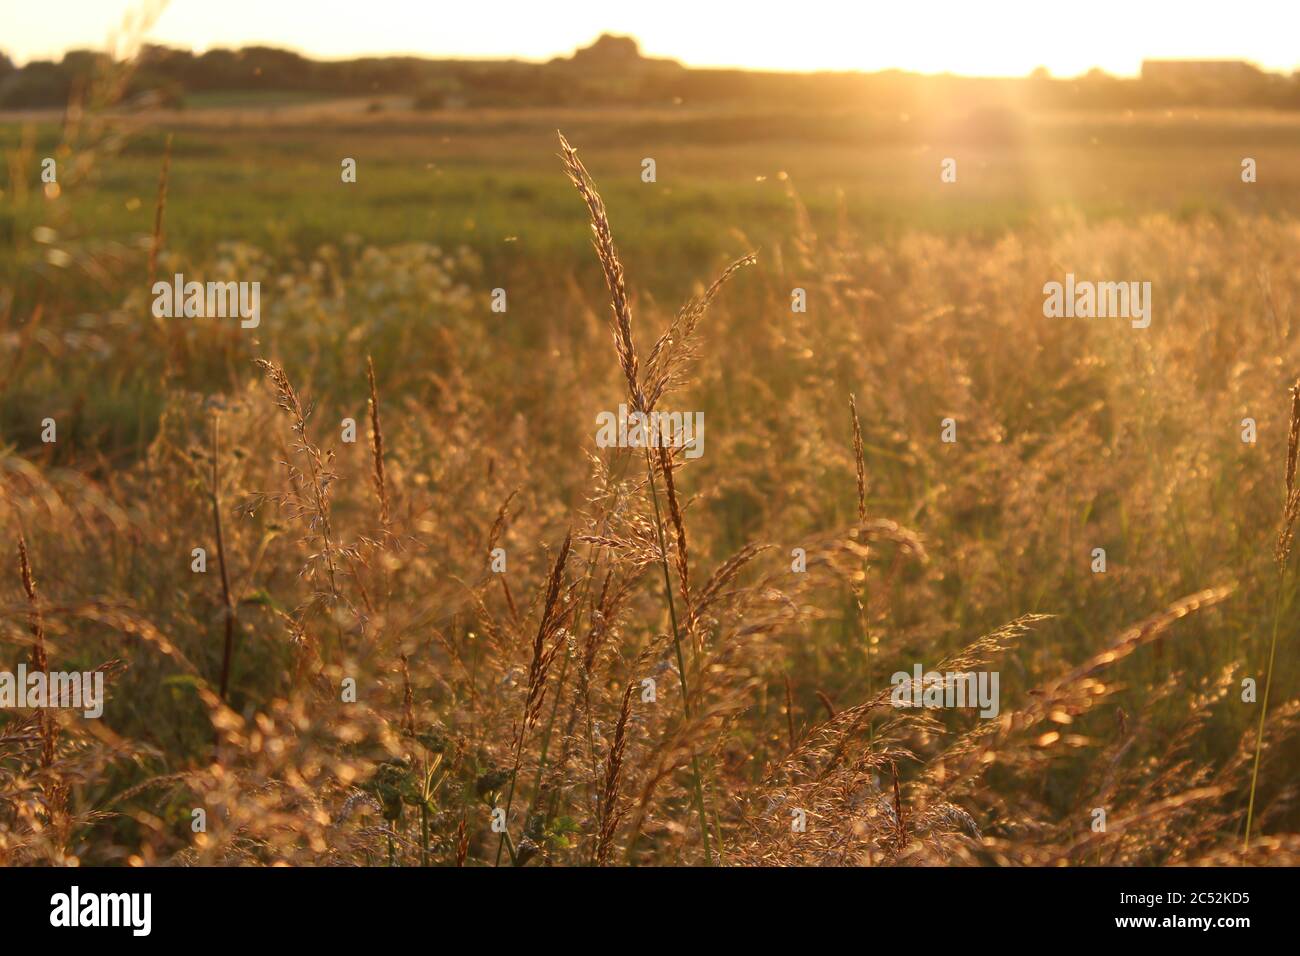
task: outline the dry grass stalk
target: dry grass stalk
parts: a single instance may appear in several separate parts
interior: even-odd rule
[[[1260,713],[1256,737],[1242,851],[1249,851],[1253,823],[1259,770],[1280,624],[1284,583],[1293,541],[1296,521],[1300,514],[1300,489],[1296,482],[1297,459],[1300,454],[1300,379],[1291,388],[1292,404],[1285,477],[1285,497],[1281,528],[1275,552],[1278,569],[1272,628],[1265,677],[1265,685],[1260,705]]]
[[[570,530],[566,535],[556,559],[548,582],[542,614],[534,641],[529,673],[524,726],[524,734],[535,725],[540,715],[546,692],[546,682],[550,667],[559,648],[559,642],[547,647],[551,638],[560,628],[570,609],[561,606],[561,594],[563,589],[564,573],[571,547],[572,535]]]
[[[501,505],[489,531],[486,548],[489,557],[496,548],[505,529],[506,524],[510,516],[509,506],[519,491],[513,490],[506,498]],[[509,586],[506,574],[502,573],[495,575],[500,581],[503,592],[514,627],[518,629],[520,625],[520,616]]]
[[[607,758],[605,778],[600,802],[599,831],[596,853],[596,865],[602,866],[606,864],[615,831],[623,815],[618,805],[622,778],[623,759],[626,741],[626,729],[631,707],[631,700],[635,684],[629,683],[624,691],[612,744]]]
[[[613,319],[612,326],[616,351],[620,366],[623,371],[633,409],[639,411],[647,410],[646,398],[639,384],[638,359],[632,332],[632,320],[623,267],[616,250],[605,206],[591,178],[574,149],[558,130],[561,156],[570,179],[587,206],[598,259],[602,267],[610,296]]]
[[[45,630],[36,585],[25,538],[20,529],[18,536],[18,549],[20,577],[29,608],[28,621],[33,640],[31,655],[32,670],[43,673],[49,671],[45,640]],[[53,714],[43,708],[39,717],[41,744],[41,767],[48,774],[52,774],[58,733],[58,727]],[[64,785],[51,777],[46,795],[50,822],[60,825],[66,808],[67,792]]]
[[[371,447],[373,466],[373,474],[376,493],[379,502],[383,529],[387,533],[391,524],[390,507],[384,467],[384,450],[383,435],[380,423],[378,404],[378,397],[372,358],[367,355],[367,372],[369,388],[368,406],[371,428]]]
[[[399,657],[403,691],[402,700],[402,729],[409,735],[414,736],[416,729],[414,713],[414,693],[412,688],[408,657],[406,653],[400,653]]]
[[[659,457],[660,469],[663,475],[670,518],[673,524],[675,541],[675,563],[687,619],[687,630],[693,632],[691,625],[692,616],[688,548],[681,504],[679,500],[673,475],[674,467],[671,451],[662,444],[659,449]],[[695,650],[698,657],[698,646]]]
[[[861,586],[853,589],[852,596],[865,648],[867,675],[867,693],[871,694],[874,684],[872,641],[870,622],[870,600],[867,589],[868,583],[870,548],[864,540],[863,547]],[[867,515],[866,500],[866,475],[863,442],[855,395],[850,392],[850,407],[853,433],[852,440],[856,471],[857,491],[857,509],[859,529],[865,524]],[[874,714],[868,718],[868,738],[874,744],[875,734]]]
[[[828,719],[834,719],[836,711],[832,701],[822,690],[815,690],[815,694],[827,712]]]
[[[891,773],[894,816],[897,843],[900,848],[906,844],[908,837],[907,824],[901,794],[896,762],[891,760],[889,764]]]
[[[169,133],[166,140],[158,187],[153,230],[148,259],[148,281],[151,288],[154,282],[158,257],[164,241],[164,227],[170,163],[173,137]]]
[[[856,467],[858,518],[860,523],[866,522],[866,485],[863,443],[859,417],[857,412],[855,396],[850,392],[850,406],[853,430],[853,448]]]
[[[263,369],[276,392],[278,405],[290,416],[292,430],[298,438],[297,448],[307,463],[308,477],[309,506],[306,510],[310,528],[319,529],[323,545],[321,554],[327,570],[331,595],[336,603],[341,600],[337,579],[337,565],[331,525],[330,502],[330,487],[336,476],[328,470],[326,461],[319,448],[310,442],[307,436],[307,412],[303,407],[298,395],[281,366],[268,360],[258,359],[254,364]]]
[[[228,690],[233,658],[235,630],[235,610],[226,558],[225,538],[221,511],[219,463],[220,459],[219,413],[213,412],[211,428],[211,500],[218,560],[221,578],[224,619],[224,640],[219,695],[223,702],[228,701]]]
[[[1300,379],[1291,387],[1292,403],[1285,476],[1285,493],[1282,520],[1274,555],[1280,568],[1285,573],[1292,547],[1297,519],[1300,515],[1300,489],[1296,482],[1297,459],[1300,454]]]
[[[532,648],[523,716],[516,733],[514,764],[510,774],[505,811],[507,822],[511,811],[525,740],[539,718],[547,690],[547,679],[551,665],[561,645],[561,641],[551,641],[553,635],[560,630],[572,607],[561,604],[565,568],[571,548],[572,532],[568,531],[562,544],[549,577],[540,620]],[[509,834],[503,829],[498,842],[496,865],[500,863],[501,852]],[[512,845],[511,854],[513,859],[514,850]]]
[[[647,412],[680,373],[693,348],[686,344],[692,339],[697,323],[722,285],[740,267],[755,261],[750,255],[732,264],[705,294],[687,305],[655,347],[650,375],[654,398],[649,401],[639,375],[640,364],[635,344],[623,267],[615,246],[605,206],[590,176],[566,138],[559,132],[561,156],[570,179],[587,206],[597,254],[611,299],[613,334],[618,362],[623,372],[633,410]],[[683,700],[683,713],[688,724],[692,718],[689,685],[681,646],[682,634],[672,593],[663,522],[659,505],[653,457],[646,446],[647,483],[651,497],[659,553]],[[675,488],[671,488],[669,505],[677,533],[677,567],[686,606],[688,631],[693,634],[684,528]],[[691,758],[693,788],[706,862],[713,863],[699,756],[693,752]],[[666,483],[671,484],[671,463],[660,446],[661,464]],[[683,348],[674,351],[673,345],[679,338]],[[697,658],[699,651],[691,638]]]
[[[659,503],[650,449],[646,447],[645,451],[647,478],[653,510],[655,529],[657,534],[658,554],[663,577],[665,599],[668,607],[682,699],[683,714],[688,724],[692,719],[692,707],[685,660],[682,651],[682,630],[679,625],[669,572],[664,528]],[[700,825],[701,841],[706,864],[712,865],[713,860],[710,848],[709,828],[705,807],[703,781],[698,752],[691,752],[691,767],[694,795]],[[694,638],[689,637],[694,647]]]

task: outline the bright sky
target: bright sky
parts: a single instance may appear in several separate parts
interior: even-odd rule
[[[1042,64],[1057,76],[1077,75],[1096,65],[1115,75],[1136,75],[1143,57],[1239,58],[1287,72],[1300,67],[1300,3],[1295,0],[1073,0],[661,0],[208,0],[172,0],[147,36],[151,41],[200,50],[258,43],[290,48],[312,56],[331,58],[398,53],[448,57],[547,59],[586,44],[602,31],[636,35],[647,55],[672,57],[694,66],[728,66],[780,70],[876,70],[896,67],[913,71],[1020,76]],[[71,47],[104,47],[128,11],[142,6],[122,0],[0,0],[0,48],[21,64],[32,58],[56,58]]]

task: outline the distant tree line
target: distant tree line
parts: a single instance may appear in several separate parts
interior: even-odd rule
[[[871,105],[920,112],[937,107],[1022,106],[1063,109],[1166,108],[1181,106],[1219,106],[1300,109],[1300,74],[1267,73],[1245,64],[1200,64],[1157,64],[1140,78],[1116,78],[1096,69],[1081,77],[1057,80],[1041,69],[1025,79],[992,79],[919,75],[902,72],[789,74],[685,68],[673,61],[644,58],[628,38],[603,37],[573,56],[548,62],[439,60],[410,57],[379,57],[334,61],[312,60],[291,51],[262,46],[194,52],[157,46],[142,49],[125,94],[175,108],[184,106],[188,95],[218,92],[295,91],[354,97],[404,95],[418,108],[437,109],[485,106],[731,104],[756,104],[778,108]],[[44,109],[61,107],[111,65],[103,53],[74,49],[57,62],[37,59],[20,68],[0,52],[0,109]]]

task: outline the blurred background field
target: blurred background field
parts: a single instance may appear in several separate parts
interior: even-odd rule
[[[915,231],[991,244],[1014,231],[1047,236],[1068,222],[1129,222],[1158,213],[1182,222],[1258,215],[1274,221],[1296,212],[1300,114],[1217,110],[1046,114],[1000,113],[914,118],[842,110],[819,115],[686,109],[492,110],[471,113],[357,112],[353,104],[325,101],[306,106],[222,106],[134,117],[111,164],[96,165],[70,195],[51,201],[35,181],[38,157],[58,156],[62,127],[11,114],[0,129],[10,177],[0,224],[14,308],[103,308],[104,278],[50,262],[62,244],[88,243],[123,253],[149,244],[165,140],[173,137],[166,227],[169,247],[191,265],[209,259],[223,240],[250,243],[279,263],[311,258],[325,244],[425,242],[472,250],[512,293],[513,311],[502,333],[543,320],[548,285],[570,275],[588,283],[599,274],[566,183],[554,175],[556,128],[584,143],[583,155],[618,214],[623,253],[650,293],[671,301],[691,292],[697,263],[716,263],[742,249],[776,249],[795,223],[789,191],[795,189],[817,231],[846,226],[868,241],[890,242]],[[1252,156],[1267,174],[1249,186],[1239,180],[1241,158]],[[958,160],[959,183],[940,183],[939,163],[950,154]],[[357,183],[340,183],[339,164],[345,156],[358,161]],[[641,182],[641,160],[656,160],[658,182]],[[42,282],[19,283],[19,271]]]
[[[225,107],[161,113],[130,121],[137,131],[110,168],[95,171],[95,191],[72,214],[74,228],[105,239],[128,241],[152,231],[153,202],[166,134],[174,134],[171,235],[177,244],[200,255],[231,235],[303,253],[348,232],[374,242],[422,240],[469,244],[488,257],[529,254],[568,267],[586,267],[585,241],[560,219],[575,217],[562,182],[554,182],[554,130],[562,128],[585,141],[584,153],[621,208],[629,255],[644,251],[655,279],[673,282],[682,261],[718,251],[737,227],[759,243],[777,241],[789,227],[783,172],[793,180],[816,223],[827,223],[843,208],[853,226],[876,239],[911,231],[990,236],[1071,211],[1099,221],[1159,211],[1182,217],[1238,211],[1276,216],[1295,212],[1300,113],[1198,109],[1031,114],[989,111],[931,118],[882,115],[858,108],[810,113],[693,109],[534,109],[438,112],[391,109],[372,114],[327,101],[304,107]],[[3,147],[13,162],[54,154],[62,129],[9,113],[3,126]],[[6,210],[5,233],[22,243],[47,210],[35,202]],[[1252,156],[1268,174],[1245,190],[1238,174],[1242,157]],[[947,155],[959,159],[958,188],[944,188],[936,170]],[[343,156],[356,158],[362,174],[346,189],[336,174]],[[653,186],[640,181],[641,160],[653,157],[663,173]],[[716,229],[716,216],[725,216],[730,227]]]

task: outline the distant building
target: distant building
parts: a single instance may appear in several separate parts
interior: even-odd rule
[[[572,58],[573,63],[591,66],[616,66],[634,63],[642,58],[637,41],[633,37],[603,34],[588,47],[577,49]]]
[[[642,55],[637,42],[633,37],[608,34],[602,34],[589,46],[577,49],[570,58],[556,57],[550,64],[593,73],[610,74],[623,74],[640,72],[648,70],[683,69],[677,61],[665,58],[650,58]]]

